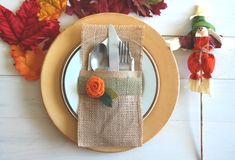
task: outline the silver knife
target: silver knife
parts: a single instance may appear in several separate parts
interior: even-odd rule
[[[113,25],[109,25],[108,28],[108,46],[109,62],[109,70],[112,71],[119,71],[119,44],[120,38],[119,38]]]

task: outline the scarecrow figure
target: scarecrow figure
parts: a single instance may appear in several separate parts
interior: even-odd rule
[[[182,36],[176,39],[172,39],[167,41],[168,44],[171,50],[175,50],[179,48],[189,49],[193,50],[189,56],[188,61],[188,68],[191,74],[189,78],[189,85],[191,90],[197,92],[210,94],[210,83],[211,73],[213,72],[215,64],[215,58],[212,52],[214,48],[220,48],[222,44],[222,37],[218,35],[215,31],[215,27],[213,25],[206,21],[205,16],[205,9],[198,5],[195,15],[191,16],[192,24],[192,31],[186,36]]]

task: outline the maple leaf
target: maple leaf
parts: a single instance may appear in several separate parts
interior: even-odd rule
[[[40,10],[38,14],[38,16],[40,21],[43,20],[54,20],[59,18],[62,12],[64,12],[66,8],[67,2],[67,0],[37,0],[39,5],[40,5]]]
[[[163,1],[165,0],[137,0],[133,0],[133,3],[135,7],[135,12],[140,14],[142,16],[146,16],[151,17],[152,15],[150,14],[160,15],[160,10],[167,8],[167,4]]]
[[[85,16],[97,13],[108,12],[108,4],[107,0],[69,0],[69,1],[71,5],[67,7],[66,13],[70,15],[73,13],[74,13],[80,18],[85,17]]]
[[[26,0],[22,5],[15,15],[9,10],[4,7],[0,5],[0,37],[6,42],[11,45],[19,45],[22,49],[26,50],[33,49],[37,47],[39,43],[49,40],[52,41],[50,40],[56,36],[59,32],[59,25],[58,21],[39,21],[37,15],[39,11],[39,6],[35,0]],[[54,36],[52,38],[51,35],[53,35]]]
[[[167,4],[163,1],[162,2],[151,5],[151,9],[150,9],[152,13],[156,15],[160,15],[161,12],[159,11],[167,8]]]
[[[84,17],[88,15],[99,13],[108,12],[116,12],[128,14],[131,10],[132,2],[131,0],[69,0],[70,4],[70,6],[67,6],[66,13],[69,15],[75,14],[80,18]]]
[[[18,37],[20,37],[21,31],[23,29],[23,25],[18,17],[13,14],[8,10],[2,6],[0,4],[0,37],[6,42],[10,44],[14,44],[18,41]]]
[[[58,35],[60,33],[59,29],[60,31],[60,26],[58,21],[56,19],[53,24],[56,24],[54,25],[53,25],[51,29],[52,31],[48,33],[48,37],[50,37],[45,41],[43,49],[46,50],[50,47],[51,44]]]
[[[136,8],[135,11],[141,15],[144,16],[150,16],[150,13],[148,7],[149,9],[148,1],[146,0],[133,0],[133,3]]]
[[[24,76],[27,80],[37,80],[40,78],[41,68],[45,57],[45,53],[43,52],[42,48],[38,47],[31,51],[30,50],[26,51],[25,51],[19,46],[13,45],[11,46],[11,50],[10,52],[15,64],[15,66],[19,73]]]
[[[132,1],[130,0],[121,0],[123,1],[117,0],[109,0],[108,2],[109,12],[114,12],[127,14],[131,12],[132,10]]]
[[[85,17],[85,16],[97,13],[110,12],[115,12],[127,14],[133,11],[137,13],[142,16],[151,16],[151,14],[155,14],[160,15],[160,9],[164,9],[167,7],[163,0],[69,0],[71,6],[67,6],[66,13],[69,15],[75,14],[80,18]]]

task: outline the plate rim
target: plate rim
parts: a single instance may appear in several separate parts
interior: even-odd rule
[[[51,58],[52,53],[51,52],[64,52],[76,46],[78,42],[81,42],[81,37],[77,37],[69,33],[72,31],[79,35],[83,24],[85,23],[94,24],[109,24],[111,23],[115,25],[140,25],[145,27],[143,37],[148,36],[148,39],[144,38],[142,42],[151,55],[153,50],[157,52],[152,55],[153,59],[157,66],[159,73],[160,84],[158,100],[154,105],[158,105],[160,107],[154,107],[150,115],[143,122],[143,143],[147,142],[159,132],[169,119],[177,102],[179,93],[179,73],[176,61],[174,56],[159,33],[150,26],[139,19],[128,15],[117,13],[99,13],[101,14],[96,14],[80,19],[61,33],[55,40],[48,51],[48,53],[45,58],[41,74],[41,93],[45,108],[56,127],[67,137],[72,141],[77,142],[77,136],[76,131],[77,123],[71,114],[67,111],[66,107],[62,106],[63,101],[60,92],[59,94],[60,87],[60,83],[57,82],[61,73],[55,67],[51,67],[51,62],[58,67],[61,67],[65,62],[58,61],[54,62]],[[124,148],[114,147],[94,147],[88,149],[101,152],[119,152],[128,150],[133,148],[128,147]],[[71,42],[69,43],[64,43],[60,36],[69,36],[67,37],[62,37]],[[63,48],[58,49],[55,44],[59,43],[63,43]],[[154,42],[157,42],[153,46],[149,45]],[[62,53],[61,56],[65,56]]]
[[[81,48],[82,44],[81,42],[79,45],[74,48],[66,59],[63,67],[61,73],[60,87],[62,96],[64,101],[64,103],[66,106],[66,107],[75,119],[77,119],[78,118],[77,113],[73,110],[71,105],[69,103],[69,99],[68,101],[67,95],[65,92],[65,83],[64,85],[66,71],[68,67],[68,65],[72,59],[75,55],[77,51]],[[145,112],[143,116],[143,120],[147,117],[155,106],[156,105],[154,105],[158,98],[159,91],[160,85],[160,81],[157,67],[156,62],[155,64],[151,56],[151,55],[144,46],[141,46],[143,51],[146,55],[150,61],[153,67],[156,78],[156,91],[152,100],[152,102],[149,107],[147,111],[148,112]]]

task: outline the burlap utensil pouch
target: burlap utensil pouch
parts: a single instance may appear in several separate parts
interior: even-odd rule
[[[107,26],[103,25],[84,25],[82,33],[82,47],[81,51],[82,65],[82,69],[80,72],[78,83],[79,102],[78,113],[78,130],[77,134],[78,138],[78,146],[83,147],[95,147],[102,146],[109,147],[113,146],[120,147],[136,147],[142,145],[142,135],[143,131],[142,124],[141,104],[142,94],[142,80],[141,57],[142,51],[141,47],[142,33],[142,26],[114,26],[120,38],[134,43],[130,43],[130,49],[135,61],[135,71],[88,71],[87,68],[88,55],[92,48],[98,43],[103,41],[107,36]],[[112,107],[108,106],[101,98],[102,97],[96,98],[92,97],[89,93],[87,87],[90,81],[93,77],[97,77],[103,80],[104,90],[105,93],[111,89],[115,94],[114,98],[111,93],[112,101]]]

